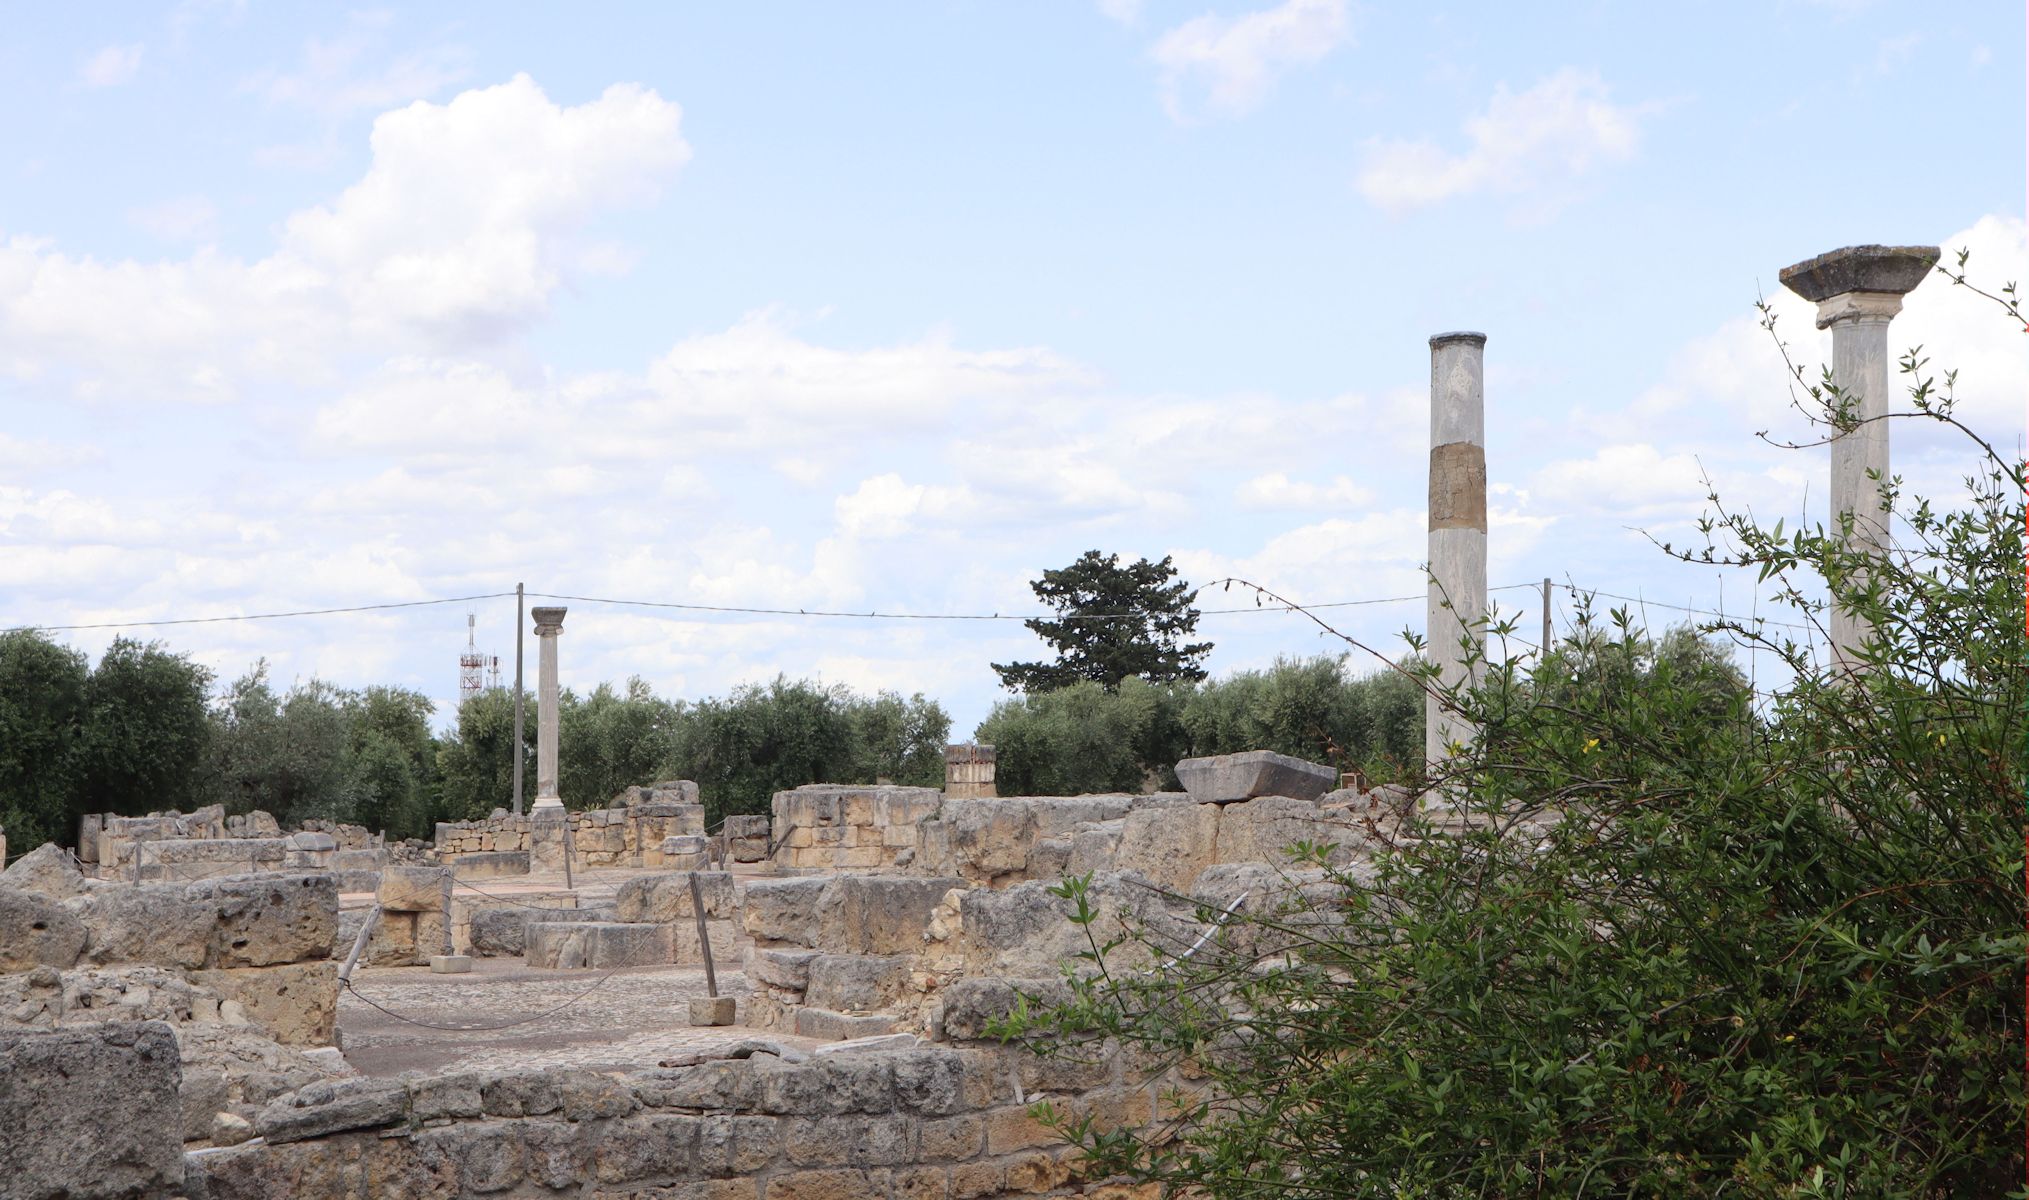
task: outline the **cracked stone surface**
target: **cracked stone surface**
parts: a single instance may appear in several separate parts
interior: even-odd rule
[[[367,1076],[391,1076],[404,1071],[568,1066],[599,1070],[649,1069],[665,1058],[753,1038],[756,1031],[739,1026],[694,1027],[689,1024],[689,1000],[708,994],[701,966],[632,968],[613,973],[600,988],[560,1011],[505,1029],[454,1031],[419,1028],[383,1014],[348,992],[340,993],[339,1020],[346,1061]],[[399,1014],[435,1024],[492,1026],[548,1012],[597,983],[606,972],[594,970],[535,971],[514,960],[480,959],[471,974],[439,975],[421,967],[363,969],[352,980],[361,994]],[[738,970],[720,970],[720,994],[745,997],[749,987]],[[770,1032],[767,1037],[805,1050],[820,1043]]]

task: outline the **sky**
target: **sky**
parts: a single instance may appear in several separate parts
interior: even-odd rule
[[[1027,582],[1089,550],[1173,560],[1194,585],[1235,576],[1312,605],[1343,631],[1388,656],[1423,619],[1423,588],[1430,334],[1485,331],[1491,583],[1534,640],[1540,579],[1642,600],[1656,628],[1686,618],[1663,605],[1755,612],[1751,576],[1677,564],[1653,544],[1692,532],[1709,488],[1762,516],[1822,517],[1828,452],[1781,449],[1756,436],[1808,436],[1754,302],[1769,297],[1790,354],[1813,370],[1829,347],[1776,272],[1836,246],[1877,242],[1971,249],[1971,276],[1993,288],[2025,274],[2023,9],[1836,0],[1738,4],[1389,5],[1341,1],[546,6],[448,3],[387,10],[193,2],[13,7],[0,40],[0,626],[120,625],[55,633],[94,655],[116,634],[160,640],[231,679],[264,657],[275,681],[416,687],[450,720],[469,611],[484,651],[512,656],[512,597],[347,614],[162,626],[138,622],[387,604],[512,591],[720,607],[1014,617],[1039,611]],[[937,697],[964,737],[1003,695],[990,665],[1048,653],[1016,620],[928,621],[715,613],[570,600],[560,652],[565,687],[637,677],[690,701],[778,675]],[[1889,337],[1958,372],[1962,416],[2018,451],[2029,368],[2023,333],[1936,277],[1913,293]],[[1237,590],[1204,597],[1215,675],[1342,648],[1296,614],[1258,610]],[[1971,461],[1961,443],[1900,423],[1893,453],[1911,489],[1948,496]]]

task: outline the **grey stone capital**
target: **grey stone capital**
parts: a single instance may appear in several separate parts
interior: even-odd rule
[[[1865,292],[1904,295],[1919,285],[1938,261],[1940,249],[1932,246],[1903,246],[1862,245],[1841,248],[1782,269],[1778,275],[1783,285],[1805,299],[1819,304],[1844,293]]]
[[[535,625],[535,631],[538,636],[548,637],[560,634],[563,621],[568,609],[564,607],[533,607],[529,611]]]
[[[1430,347],[1435,349],[1444,345],[1460,342],[1469,343],[1483,348],[1488,336],[1481,332],[1467,331],[1455,331],[1433,335],[1428,339]]]
[[[1866,291],[1842,292],[1818,302],[1815,322],[1818,329],[1826,329],[1841,324],[1858,324],[1873,323],[1885,325],[1901,310],[1903,302],[1902,295],[1897,293]]]

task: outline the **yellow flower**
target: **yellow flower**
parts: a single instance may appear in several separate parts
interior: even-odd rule
[[[1592,738],[1587,741],[1583,748],[1583,753],[1589,754],[1595,751],[1599,745],[1599,738]]]

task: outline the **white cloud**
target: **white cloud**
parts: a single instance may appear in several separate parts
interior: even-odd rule
[[[243,81],[242,88],[273,103],[303,107],[334,118],[361,112],[379,111],[434,96],[445,88],[471,77],[471,53],[462,46],[440,46],[390,57],[381,51],[392,18],[386,13],[355,12],[346,31],[329,39],[308,39],[293,70],[264,70]],[[369,69],[362,66],[363,61],[376,64]]]
[[[1351,37],[1346,0],[1287,0],[1277,7],[1228,18],[1206,13],[1166,32],[1150,51],[1161,68],[1163,103],[1172,119],[1184,123],[1192,106],[1185,97],[1202,86],[1205,106],[1227,115],[1245,112],[1259,104],[1280,74],[1292,66],[1317,62]]]
[[[1664,454],[1648,443],[1604,445],[1587,457],[1555,461],[1533,472],[1527,495],[1531,507],[1544,507],[1565,515],[1591,514],[1633,518],[1667,513],[1678,514],[1694,511],[1701,505],[1707,492],[1698,460],[1689,453]]]
[[[1499,86],[1484,111],[1464,123],[1469,148],[1455,154],[1430,141],[1383,140],[1372,144],[1358,179],[1358,189],[1372,204],[1398,214],[1480,191],[1530,199],[1544,210],[1555,207],[1572,181],[1601,162],[1631,159],[1639,146],[1644,108],[1615,104],[1597,73],[1566,68],[1518,94]]]
[[[99,88],[118,86],[129,82],[137,75],[145,48],[140,44],[106,46],[86,60],[80,67],[79,79],[86,87]]]
[[[1114,22],[1124,25],[1132,25],[1138,21],[1143,7],[1144,0],[1097,0],[1097,6],[1103,15]]]
[[[1342,475],[1334,477],[1328,485],[1291,480],[1285,472],[1277,471],[1253,477],[1235,489],[1235,499],[1244,508],[1255,510],[1310,510],[1364,507],[1373,500],[1373,492]]]
[[[133,224],[159,238],[169,241],[209,240],[215,232],[218,213],[215,205],[202,195],[186,195],[129,210],[128,217]]]
[[[976,499],[968,489],[905,483],[901,476],[892,472],[864,480],[854,492],[836,499],[835,512],[840,530],[852,537],[893,538],[908,532],[922,518],[947,522],[963,518],[978,507]]]
[[[499,342],[544,316],[551,296],[584,271],[610,265],[603,251],[585,255],[581,233],[604,210],[648,201],[689,157],[677,106],[636,85],[617,85],[587,104],[560,107],[524,75],[502,85],[466,92],[445,105],[417,103],[377,118],[372,131],[373,160],[363,178],[331,202],[293,215],[271,254],[253,262],[203,250],[186,259],[148,262],[70,256],[44,241],[17,235],[0,242],[0,359],[16,371],[70,378],[82,394],[217,400],[257,377],[286,377],[297,387],[329,381],[349,354],[471,349]]]

